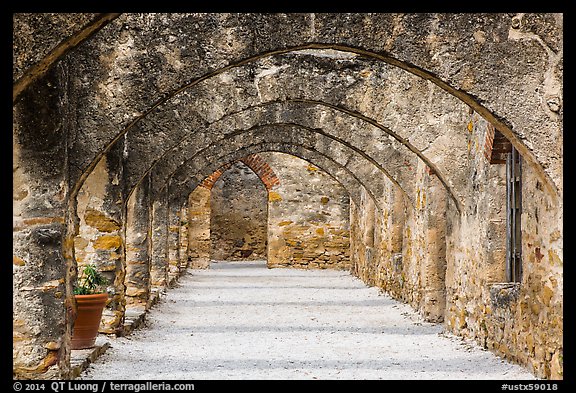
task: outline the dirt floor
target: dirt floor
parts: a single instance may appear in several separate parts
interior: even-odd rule
[[[441,325],[424,322],[409,306],[394,300],[344,271],[322,270],[267,269],[264,261],[247,262],[213,262],[209,270],[192,270],[180,279],[178,287],[168,290],[162,301],[149,312],[146,325],[129,336],[112,339],[111,348],[85,371],[79,379],[148,380],[299,379],[392,379],[396,380],[477,379],[513,380],[536,378],[519,365],[509,363],[473,343],[444,332]]]

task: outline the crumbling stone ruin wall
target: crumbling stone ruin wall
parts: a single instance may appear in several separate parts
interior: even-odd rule
[[[236,162],[221,175],[212,188],[211,197],[211,220],[210,233],[212,254],[210,259],[217,260],[259,260],[266,259],[267,241],[267,217],[268,191],[254,172],[245,164],[241,162]]]
[[[350,269],[349,242],[349,198],[345,189],[320,168],[302,159],[287,154],[267,152],[258,154],[266,160],[279,178],[279,185],[269,192],[268,219],[268,267],[293,267],[309,269],[318,268]]]
[[[480,344],[508,359],[528,366],[538,375],[546,375],[554,379],[562,379],[563,328],[561,287],[562,283],[561,262],[562,249],[559,241],[561,234],[561,220],[530,168],[523,168],[522,231],[523,276],[522,283],[507,282],[505,267],[506,216],[506,165],[489,163],[484,153],[490,147],[484,143],[490,125],[473,112],[468,123],[462,124],[470,135],[470,157],[475,163],[469,182],[477,192],[467,206],[466,220],[447,202],[444,190],[426,166],[417,169],[416,205],[409,208],[396,224],[383,224],[400,216],[397,205],[402,198],[394,199],[392,191],[389,195],[390,201],[378,211],[364,190],[360,205],[352,205],[352,257],[356,273],[367,283],[381,288],[391,295],[412,305],[429,321],[444,322],[446,327],[457,334],[477,339]],[[400,238],[388,231],[398,226],[404,229]],[[547,324],[544,330],[538,327],[545,319]],[[547,256],[548,263],[540,263]],[[396,245],[390,245],[396,239]]]
[[[206,178],[188,197],[189,260],[194,268],[207,268],[210,260],[230,260],[267,259],[268,267],[328,268],[350,269],[349,242],[349,197],[345,188],[320,168],[292,155],[275,152],[268,152],[251,155],[233,163],[225,165]],[[254,169],[246,165],[244,161],[249,163]]]
[[[79,266],[93,261],[111,278],[110,297],[100,331],[121,334],[127,307],[149,308],[154,294],[169,288],[190,266],[206,266],[206,230],[190,226],[193,217],[206,224],[206,191],[199,185],[221,167],[255,154],[286,153],[307,161],[337,181],[349,196],[350,268],[355,275],[410,304],[427,318],[525,366],[541,378],[563,378],[563,98],[563,15],[547,13],[436,14],[214,13],[35,14],[13,13],[13,377],[37,379],[64,378],[70,376],[70,335],[77,311],[72,291]],[[522,275],[512,280],[507,274],[507,173],[501,155],[511,156],[513,146],[521,157],[519,228]]]
[[[102,317],[100,332],[105,333],[115,333],[121,329],[125,308],[125,279],[126,275],[125,252],[125,245],[123,231],[124,214],[121,204],[117,203],[122,198],[121,187],[119,180],[122,168],[118,154],[109,153],[101,160],[87,179],[80,191],[77,198],[77,212],[79,219],[79,234],[74,239],[74,248],[75,258],[79,269],[88,264],[94,264],[103,274],[110,284],[107,289],[109,299]]]
[[[211,187],[200,185],[188,196],[188,258],[190,262],[190,267],[194,269],[204,269],[209,267],[211,258],[212,249],[210,223],[211,225]]]

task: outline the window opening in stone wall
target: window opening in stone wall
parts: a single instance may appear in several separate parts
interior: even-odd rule
[[[522,257],[521,230],[522,197],[521,192],[521,157],[517,150],[512,145],[506,159],[507,189],[507,216],[506,220],[507,224],[507,242],[506,265],[506,277],[509,282],[520,282],[522,275],[522,265],[521,261]]]
[[[522,215],[521,172],[522,167],[521,160],[521,156],[511,143],[504,135],[489,124],[487,128],[485,149],[484,153],[487,160],[492,164],[506,164],[506,258],[505,262],[506,268],[506,280],[509,282],[520,282],[522,276],[521,213]]]

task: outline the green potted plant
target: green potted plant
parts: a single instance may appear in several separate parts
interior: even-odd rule
[[[77,308],[77,316],[74,323],[71,344],[71,349],[82,349],[94,347],[95,343],[97,337],[103,310],[106,305],[108,298],[105,287],[108,281],[97,268],[94,264],[90,264],[83,267],[80,273],[76,284],[74,288],[74,292]]]

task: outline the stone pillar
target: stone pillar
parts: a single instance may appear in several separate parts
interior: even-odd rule
[[[445,283],[446,273],[446,232],[447,192],[438,178],[433,173],[429,177],[429,183],[425,208],[427,217],[425,221],[424,234],[426,241],[426,247],[422,264],[422,289],[421,304],[420,308],[425,319],[431,322],[442,322],[444,319],[444,314],[446,306],[446,287]]]
[[[351,257],[353,264],[352,273],[369,285],[375,285],[376,266],[377,258],[375,247],[375,235],[376,215],[378,211],[374,202],[366,190],[362,188],[361,198],[359,206],[351,203],[351,214],[350,219],[351,237]]]
[[[178,263],[179,270],[179,274],[182,275],[186,270],[188,266],[188,209],[186,204],[180,209],[180,214],[179,241],[179,265]]]
[[[116,146],[103,157],[86,179],[77,196],[77,212],[80,220],[78,234],[74,239],[75,255],[79,270],[89,264],[94,264],[110,280],[107,290],[109,294],[109,301],[103,313],[99,332],[108,334],[118,333],[123,326],[125,307],[125,289],[124,246],[122,233],[123,211],[122,207],[124,198],[121,184],[118,180],[122,178],[122,146]]]
[[[388,220],[385,220],[387,240],[387,244],[389,252],[388,259],[383,261],[387,266],[385,270],[387,275],[381,282],[382,288],[395,296],[400,296],[403,280],[402,276],[403,272],[404,259],[403,255],[404,235],[406,220],[406,208],[410,209],[409,202],[399,187],[392,187],[389,192],[390,198],[387,208],[389,213]]]
[[[403,235],[405,223],[405,213],[406,203],[404,195],[402,191],[399,187],[393,187],[392,207],[391,208],[391,226],[390,230],[391,234],[390,239],[390,247],[393,259],[399,260],[401,264],[403,243]]]
[[[60,66],[56,66],[43,78],[31,85],[20,97],[13,108],[13,377],[17,379],[52,379],[67,378],[69,370],[69,336],[73,319],[73,300],[70,283],[75,273],[71,259],[66,258],[63,252],[66,235],[66,216],[68,192],[67,147],[68,116],[66,71]]]
[[[365,212],[364,226],[363,230],[364,256],[365,265],[364,266],[363,279],[366,284],[373,287],[376,283],[377,273],[377,254],[375,238],[377,221],[376,218],[378,213],[379,213],[374,201],[368,197],[364,206]]]
[[[180,272],[179,266],[180,266],[179,260],[180,246],[179,240],[180,226],[180,217],[181,207],[176,203],[171,201],[168,210],[168,275],[169,285],[173,284],[178,279]]]
[[[147,307],[148,301],[150,294],[150,263],[149,244],[151,235],[150,220],[150,185],[149,176],[146,176],[135,189],[128,201],[127,209],[126,232],[126,303],[127,307]]]
[[[150,279],[152,289],[157,291],[167,287],[168,283],[168,202],[166,193],[164,190],[152,204],[152,219],[151,248],[151,256]]]
[[[210,254],[211,250],[210,231],[211,209],[210,202],[211,190],[203,186],[199,186],[189,195],[188,202],[188,257],[190,261],[190,267],[194,269],[205,269],[210,267]]]

